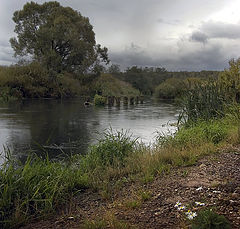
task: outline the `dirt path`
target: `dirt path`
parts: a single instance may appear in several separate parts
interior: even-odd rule
[[[151,195],[151,199],[142,202],[140,206],[126,207],[126,202],[135,198],[139,187],[129,187],[124,190],[112,201],[103,201],[98,194],[84,193],[81,198],[76,201],[72,212],[61,216],[52,218],[51,220],[43,221],[25,226],[24,229],[35,228],[82,228],[81,225],[84,219],[94,219],[103,217],[111,212],[114,217],[138,228],[183,228],[185,224],[184,214],[175,207],[176,202],[179,201],[194,211],[198,211],[201,207],[196,207],[195,202],[202,202],[206,205],[203,207],[216,207],[216,211],[220,214],[224,215],[232,224],[232,228],[240,228],[240,152],[239,148],[233,148],[228,152],[224,152],[206,157],[198,162],[195,166],[174,169],[170,174],[158,177],[150,184],[144,187]]]

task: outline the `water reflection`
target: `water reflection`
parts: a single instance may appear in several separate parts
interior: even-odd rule
[[[135,136],[140,138],[143,142],[148,143],[153,140],[154,132],[159,131],[166,132],[175,130],[175,127],[166,124],[170,122],[176,122],[177,118],[178,110],[175,104],[159,102],[151,100],[145,101],[145,103],[132,106],[110,107],[99,108],[97,107],[84,107],[83,100],[27,100],[17,104],[0,105],[0,151],[3,151],[3,146],[8,146],[16,155],[30,147],[34,149],[38,149],[38,144],[52,149],[49,156],[53,157],[62,152],[55,147],[60,145],[64,151],[69,152],[70,142],[73,143],[73,151],[82,153],[86,152],[88,146],[94,142],[99,137],[98,133],[101,133],[110,126],[114,129],[127,129]]]

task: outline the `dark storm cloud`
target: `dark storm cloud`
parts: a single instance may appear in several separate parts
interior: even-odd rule
[[[222,47],[219,45],[213,45],[206,48],[199,49],[198,51],[188,52],[183,54],[177,59],[176,64],[182,66],[182,69],[187,68],[191,70],[204,70],[209,69],[218,70],[223,68],[223,63],[225,68],[227,65],[226,56],[224,55],[224,51]]]
[[[124,69],[130,66],[135,65],[148,65],[149,59],[149,58],[152,59],[148,56],[147,58],[147,54],[140,46],[133,43],[129,44],[131,45],[126,46],[124,50],[119,52],[110,52],[109,54],[111,59],[113,63],[117,63]]]
[[[205,34],[201,32],[197,31],[193,32],[190,38],[190,40],[198,42],[205,44],[207,42],[208,38],[209,37]]]
[[[171,71],[182,71],[187,70],[191,71],[212,70],[222,70],[228,66],[228,60],[232,57],[226,55],[225,50],[219,45],[209,45],[193,51],[189,48],[189,50],[181,51],[182,47],[178,49],[178,55],[165,55],[167,56],[156,55],[154,56],[146,52],[139,46],[137,50],[128,48],[121,52],[110,53],[111,60],[115,63],[121,63],[122,69],[125,69],[130,66],[135,65],[139,66],[160,67],[164,67]],[[183,47],[188,46],[188,41],[183,39],[179,42],[187,43]]]

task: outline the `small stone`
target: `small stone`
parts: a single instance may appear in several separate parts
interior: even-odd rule
[[[239,198],[239,194],[234,192],[233,194],[232,192],[232,196],[234,199],[238,199]]]

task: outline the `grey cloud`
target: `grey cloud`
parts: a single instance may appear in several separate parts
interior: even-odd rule
[[[199,42],[204,44],[207,43],[208,37],[206,34],[199,31],[194,31],[196,32],[193,32],[190,38],[191,41]]]
[[[221,70],[224,68],[227,63],[225,60],[226,58],[226,54],[224,53],[224,49],[219,45],[211,45],[213,46],[205,47],[193,52],[189,51],[180,56],[177,61],[177,64],[182,66],[184,69],[184,66],[189,69],[192,70],[202,70],[206,69]]]
[[[160,18],[156,21],[159,23],[169,25],[175,26],[179,24],[180,22],[181,24],[181,20],[176,19],[172,20],[166,20],[162,18]]]
[[[13,51],[9,44],[7,46],[6,43],[4,41],[0,41],[0,64],[2,63],[9,64],[13,62],[16,62],[16,60],[13,56]]]
[[[240,24],[234,24],[219,22],[207,21],[209,22],[204,22],[200,28],[200,30],[201,32],[206,34],[209,38],[217,38],[236,39],[240,39]]]
[[[124,50],[119,52],[111,52],[110,50],[109,54],[111,61],[118,64],[123,68],[125,68],[133,65],[144,66],[148,65],[149,58],[150,57],[146,58],[148,56],[144,50],[143,48],[138,45],[137,45],[132,42],[130,45],[126,46]],[[148,60],[147,62],[145,61]]]
[[[113,63],[119,64],[123,70],[130,66],[134,65],[141,66],[155,66],[164,67],[171,71],[179,71],[183,70],[194,71],[209,70],[207,69],[216,70],[222,70],[228,66],[228,60],[226,57],[226,51],[219,45],[214,45],[203,48],[196,51],[186,50],[178,56],[174,55],[163,56],[159,55],[150,55],[142,50],[142,51],[135,52],[131,50],[119,52],[110,52],[110,57]]]

